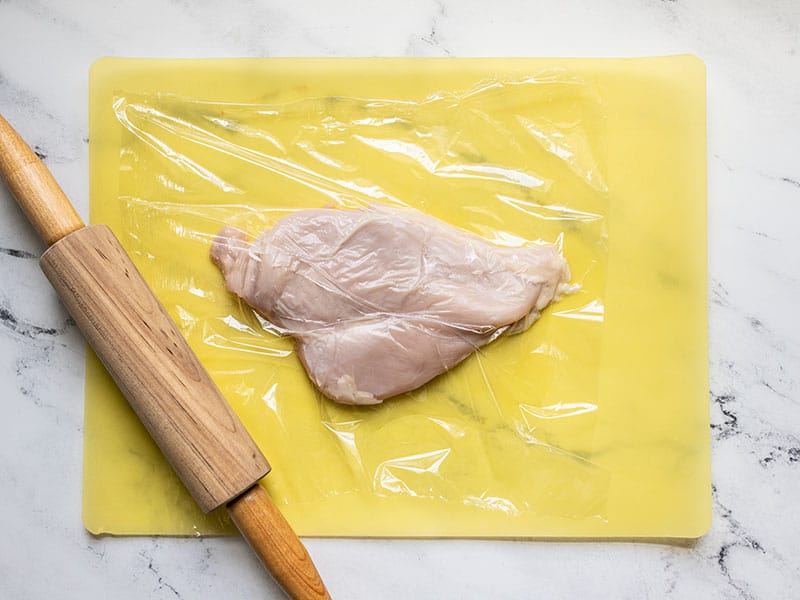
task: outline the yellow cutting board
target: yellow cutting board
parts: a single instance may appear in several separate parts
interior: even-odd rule
[[[109,223],[274,467],[263,482],[300,535],[330,536],[609,537],[697,537],[710,526],[710,453],[707,359],[705,68],[695,56],[633,59],[261,59],[181,60],[101,59],[90,73],[91,221]],[[308,382],[290,343],[229,294],[207,254],[214,234],[226,223],[256,234],[292,210],[329,205],[351,208],[373,202],[413,206],[504,245],[543,240],[561,244],[581,290],[551,307],[529,331],[498,340],[420,390],[375,407],[343,407],[321,397]],[[232,530],[224,514],[200,514],[92,353],[87,354],[83,514],[89,532],[119,534],[216,534]]]

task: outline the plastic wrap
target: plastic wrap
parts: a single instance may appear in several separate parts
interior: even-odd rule
[[[92,203],[92,219],[110,224],[274,467],[264,484],[292,519],[311,511],[310,526],[298,525],[304,534],[415,535],[529,535],[536,531],[565,531],[561,524],[605,520],[611,472],[592,459],[593,436],[598,416],[598,368],[602,347],[608,247],[609,189],[607,183],[604,103],[596,86],[566,69],[466,76],[437,88],[435,77],[395,92],[386,79],[373,95],[317,94],[302,86],[276,88],[264,82],[263,93],[232,99],[222,92],[193,95],[113,89],[110,108],[120,132],[92,143],[118,148],[113,189],[103,190],[108,200]],[[422,387],[374,406],[349,406],[330,401],[311,384],[296,353],[295,340],[228,290],[209,253],[215,238],[224,227],[233,227],[254,238],[297,210],[326,207],[349,211],[375,205],[413,208],[506,249],[555,244],[568,262],[576,289],[548,307],[530,329],[511,335],[502,335]],[[219,514],[204,519],[191,510],[178,485],[170,483],[157,502],[180,507],[195,533],[214,533],[227,527]],[[340,511],[351,515],[345,528],[334,523]],[[97,366],[90,364],[90,377],[100,377]]]

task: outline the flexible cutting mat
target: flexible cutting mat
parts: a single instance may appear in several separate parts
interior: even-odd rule
[[[263,482],[301,536],[696,537],[710,524],[710,461],[707,394],[705,69],[696,57],[680,56],[638,59],[310,59],[188,60],[103,59],[93,66],[90,78],[91,220],[110,224],[271,462],[275,470]],[[254,233],[292,209],[335,203],[349,207],[377,197],[379,201],[404,202],[502,243],[539,238],[560,242],[584,290],[552,307],[530,331],[498,341],[418,392],[368,409],[338,407],[313,392],[288,341],[265,331],[249,309],[230,297],[207,255],[212,234],[228,221]],[[83,522],[91,532],[122,534],[211,534],[231,531],[224,514],[200,514],[91,352],[87,360]],[[365,135],[379,125],[388,137]]]

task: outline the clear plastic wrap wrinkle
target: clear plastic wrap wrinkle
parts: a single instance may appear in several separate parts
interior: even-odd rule
[[[246,102],[118,91],[112,109],[124,130],[116,207],[123,242],[201,359],[269,457],[275,470],[266,483],[288,504],[353,498],[386,506],[421,502],[435,515],[443,506],[473,520],[483,515],[512,519],[528,514],[575,520],[604,518],[609,474],[590,461],[594,423],[602,409],[596,404],[607,256],[608,179],[604,168],[604,123],[601,97],[593,87],[564,71],[547,71],[505,80],[482,79],[463,89],[427,93],[417,98],[309,96],[288,89]],[[321,343],[296,346],[291,337],[315,317],[335,328],[337,316],[297,316],[302,307],[277,305],[272,298],[231,294],[209,254],[219,232],[236,230],[241,250],[289,216],[311,209],[333,209],[348,214],[415,209],[463,232],[468,239],[496,245],[498,256],[518,257],[528,250],[552,248],[569,263],[569,282],[558,274],[540,286],[577,285],[550,307],[534,298],[520,314],[498,321],[506,296],[492,293],[495,281],[468,278],[467,244],[428,244],[430,263],[464,264],[462,272],[450,272],[450,301],[415,295],[413,282],[393,280],[411,290],[401,303],[421,298],[430,321],[412,319],[399,303],[382,333],[414,355],[446,366],[410,391],[392,387],[391,400],[375,406],[349,406],[330,401],[309,382],[299,358],[314,362],[319,373],[332,366],[347,345]],[[344,293],[345,309],[362,319],[381,311],[371,304],[391,277],[367,276],[342,292],[353,270],[377,267],[351,262],[346,276],[331,269],[309,289],[309,278],[293,280],[297,299],[321,310],[324,292]],[[324,249],[324,232],[310,227],[294,243],[305,245],[302,252]],[[356,338],[353,360],[367,370],[378,349]],[[381,356],[381,381],[404,367],[402,354]],[[444,356],[452,339],[470,347],[457,361]],[[281,272],[299,274],[311,263],[292,262],[287,252]],[[427,344],[408,333],[412,327],[428,328]],[[391,235],[373,247],[375,256],[394,239]],[[264,260],[258,252],[249,251],[253,261]],[[442,316],[459,303],[461,312]],[[442,322],[450,328],[443,342]],[[411,234],[402,244],[418,243]]]

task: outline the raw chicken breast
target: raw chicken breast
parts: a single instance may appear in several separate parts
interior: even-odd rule
[[[280,221],[250,244],[245,234],[228,226],[222,230],[213,243],[210,256],[223,272],[227,288],[297,341],[297,352],[314,384],[330,399],[349,404],[372,404],[417,388],[458,363],[503,332],[524,330],[537,319],[542,309],[570,288],[568,265],[555,246],[542,244],[515,248],[501,247],[415,210],[374,206],[361,210],[314,209],[295,212]]]

